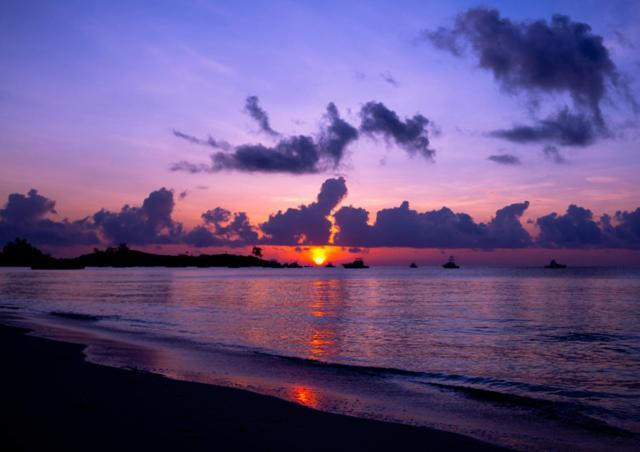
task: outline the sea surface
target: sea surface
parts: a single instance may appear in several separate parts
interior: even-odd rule
[[[232,386],[278,397],[321,410],[432,427],[456,432],[517,449],[640,450],[640,269],[588,268],[567,269],[470,267],[452,271],[434,267],[406,268],[383,267],[364,270],[313,268],[289,269],[89,269],[74,271],[34,271],[26,269],[0,269],[0,322],[28,325],[41,335],[87,344],[86,359],[103,364],[152,371],[174,378]]]

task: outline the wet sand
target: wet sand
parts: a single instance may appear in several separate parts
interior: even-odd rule
[[[0,375],[0,450],[227,450],[350,450],[497,450],[493,446],[461,435],[429,429],[349,417],[321,412],[275,398],[234,389],[168,379],[160,375],[96,365],[85,361],[80,345],[57,342],[27,335],[26,330],[0,325],[0,349],[2,360]]]

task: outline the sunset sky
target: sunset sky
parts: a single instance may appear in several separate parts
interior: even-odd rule
[[[133,246],[209,252],[261,244],[275,247],[268,257],[296,260],[295,250],[335,242],[334,257],[341,261],[361,255],[375,263],[438,262],[452,251],[475,263],[535,263],[556,255],[570,261],[640,264],[640,169],[638,120],[640,92],[640,1],[566,1],[512,2],[338,2],[233,2],[193,1],[121,2],[8,0],[0,7],[0,239],[4,242],[18,234],[58,255],[126,240]],[[444,207],[473,218],[469,229],[465,217],[406,216],[400,211],[437,212]],[[368,211],[366,233],[355,209],[343,211],[342,239],[332,215],[348,205]],[[375,226],[377,211],[392,208],[388,224]],[[503,219],[495,212],[509,205]],[[285,210],[308,206],[288,215]],[[299,258],[311,261],[310,251]]]

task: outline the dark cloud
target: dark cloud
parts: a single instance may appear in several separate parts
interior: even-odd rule
[[[358,131],[352,126],[340,117],[337,107],[333,103],[329,103],[325,117],[326,121],[326,125],[322,129],[318,140],[319,144],[320,154],[329,157],[333,164],[333,168],[337,167],[343,158],[346,147],[350,143],[358,138]]]
[[[27,195],[11,194],[0,212],[0,241],[7,242],[21,236],[36,245],[63,246],[126,242],[135,245],[170,244],[185,244],[197,247],[240,247],[259,244],[302,247],[328,244],[332,233],[331,215],[348,193],[344,178],[333,178],[323,182],[316,200],[312,203],[272,214],[267,221],[256,227],[252,225],[246,213],[235,212],[219,207],[203,212],[201,224],[188,231],[172,218],[174,203],[173,193],[165,188],[151,192],[139,207],[126,205],[116,213],[102,209],[90,217],[75,221],[55,221],[46,217],[54,212],[55,202],[32,190]],[[535,239],[522,225],[522,218],[530,204],[526,201],[508,205],[498,210],[489,222],[477,222],[466,212],[457,213],[446,207],[436,210],[421,212],[411,209],[406,201],[398,207],[383,209],[376,213],[374,224],[369,224],[370,214],[366,209],[350,206],[341,207],[333,215],[337,231],[332,243],[356,254],[372,247],[452,248],[494,249],[505,248],[605,248],[640,249],[640,208],[595,218],[591,210],[571,204],[564,214],[552,213],[527,222],[537,227],[538,233]]]
[[[613,220],[616,224],[613,224],[611,217],[607,215],[603,215],[601,222],[604,233],[607,246],[615,248],[623,248],[640,249],[640,207],[635,210],[630,212],[626,211],[618,211],[614,216]]]
[[[591,120],[586,116],[582,114],[573,114],[566,108],[561,110],[555,115],[545,119],[537,121],[535,125],[516,125],[512,128],[493,131],[490,135],[518,143],[554,143],[559,145],[572,146],[587,146],[593,143],[601,133],[596,128]]]
[[[42,219],[49,213],[56,214],[55,201],[49,199],[39,194],[37,190],[31,189],[26,196],[19,193],[10,194],[5,208],[0,210],[0,217],[3,221],[11,223],[23,222],[26,223],[32,223]]]
[[[566,160],[560,151],[556,146],[548,145],[543,148],[543,152],[546,157],[552,161],[557,164],[562,164],[566,163]]]
[[[360,112],[361,120],[360,131],[368,135],[375,136],[381,136],[387,139],[392,139],[399,146],[406,150],[412,155],[419,154],[428,159],[432,159],[435,153],[435,150],[428,148],[430,144],[428,130],[429,120],[421,114],[417,114],[410,118],[406,118],[402,122],[396,112],[389,109],[382,103],[372,101],[366,103],[362,108]]]
[[[268,220],[260,225],[261,230],[265,235],[263,242],[276,245],[323,245],[328,243],[331,233],[331,223],[327,217],[347,194],[346,181],[342,177],[333,179],[327,179],[322,186],[316,201],[308,205],[303,205],[297,208],[290,208],[283,212],[279,210],[276,214],[270,215]]]
[[[490,155],[487,159],[502,165],[514,166],[515,165],[520,165],[521,163],[520,159],[516,156],[509,154],[498,154],[496,155]]]
[[[279,133],[274,130],[270,125],[268,114],[267,115],[266,111],[259,106],[259,99],[256,95],[247,97],[244,110],[257,122],[259,126],[261,131],[270,136],[275,137],[279,136]]]
[[[19,237],[26,239],[36,245],[52,245],[63,246],[91,244],[97,244],[98,240],[92,224],[86,219],[74,221],[64,220],[54,221],[45,217],[49,214],[56,214],[55,202],[39,194],[37,190],[31,189],[27,195],[16,193],[10,194],[4,208],[0,210],[0,242],[5,243]]]
[[[397,81],[389,71],[379,74],[383,81],[392,86],[397,88],[399,85]]]
[[[611,101],[614,93],[625,99],[635,114],[639,106],[631,93],[627,78],[618,71],[601,36],[594,33],[588,24],[574,21],[563,15],[554,15],[550,21],[542,20],[518,22],[501,16],[497,10],[480,7],[470,9],[458,15],[452,27],[448,28],[442,27],[434,31],[425,31],[423,36],[437,48],[448,51],[457,56],[462,56],[468,48],[477,59],[480,67],[491,72],[498,83],[509,93],[524,92],[536,97],[540,92],[551,95],[566,94],[573,100],[573,111],[569,112],[567,107],[546,119],[538,120],[532,125],[517,125],[512,128],[493,132],[494,136],[521,143],[534,142],[545,142],[558,145],[585,146],[592,144],[596,139],[610,137],[600,105],[607,96]]]
[[[375,223],[371,225],[367,224],[369,215],[365,209],[350,207],[343,207],[334,214],[338,231],[335,237],[335,244],[345,246],[378,247],[450,248],[519,248],[531,245],[531,237],[522,226],[519,219],[528,206],[528,202],[510,205],[496,212],[496,216],[487,224],[474,222],[471,216],[465,213],[455,213],[447,208],[421,213],[410,208],[406,200],[400,207],[380,210],[377,214]]]
[[[540,20],[528,22],[516,22],[500,16],[498,10],[479,7],[470,9],[458,15],[452,28],[442,28],[434,32],[428,31],[424,34],[436,47],[450,51],[459,56],[467,43],[478,59],[479,66],[491,71],[495,79],[505,88],[511,91],[519,90],[569,93],[576,103],[590,109],[597,123],[602,123],[600,104],[606,93],[608,85],[621,86],[620,77],[601,36],[594,34],[589,24],[573,21],[564,15],[554,15],[550,21]]]
[[[177,162],[170,167],[174,171],[185,171],[193,173],[206,172],[216,172],[224,170],[232,170],[248,172],[282,173],[303,174],[316,173],[338,167],[343,157],[347,146],[359,136],[356,129],[341,118],[335,105],[331,102],[327,107],[322,128],[316,137],[301,135],[283,138],[274,146],[266,146],[262,144],[246,144],[235,147],[232,152],[219,152],[211,154],[211,164],[194,163],[186,161]]]
[[[495,217],[486,225],[487,236],[483,241],[484,247],[505,248],[521,248],[530,246],[533,242],[531,236],[522,226],[520,219],[529,206],[529,202],[525,201],[521,203],[515,203],[504,207],[496,212]]]
[[[256,243],[258,242],[258,235],[254,228],[250,223],[248,216],[243,212],[232,213],[228,210],[220,207],[202,213],[203,225],[199,225],[190,231],[185,236],[185,242],[196,247],[225,246],[238,247]]]
[[[537,242],[541,247],[558,248],[584,248],[601,246],[603,243],[603,234],[598,224],[593,217],[593,213],[589,210],[572,204],[568,208],[565,214],[561,215],[554,213],[538,218],[536,223],[540,230]]]
[[[182,239],[182,225],[172,220],[172,214],[175,203],[173,197],[173,193],[164,187],[149,194],[140,207],[133,207],[126,205],[118,212],[113,212],[103,209],[93,214],[93,220],[95,224],[101,231],[106,240],[111,243],[148,244],[177,243]]]

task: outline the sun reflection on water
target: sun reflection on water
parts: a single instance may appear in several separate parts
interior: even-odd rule
[[[295,401],[300,404],[312,408],[317,408],[319,405],[319,401],[317,392],[313,389],[307,387],[299,386],[295,386],[291,388],[292,392],[292,396]]]

